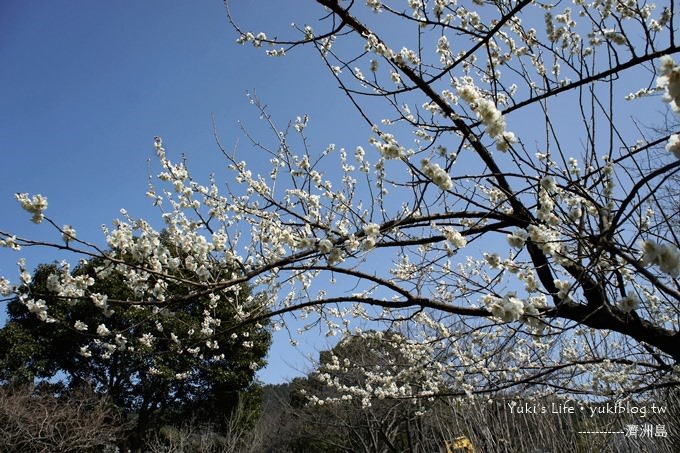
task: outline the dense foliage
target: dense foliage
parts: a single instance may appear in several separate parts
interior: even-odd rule
[[[126,301],[135,297],[116,273],[97,280],[89,287],[95,296],[77,299],[58,297],[53,274],[83,282],[90,280],[102,264],[101,258],[82,263],[70,273],[66,264],[39,266],[24,291],[45,301],[59,322],[46,323],[36,318],[18,298],[8,304],[9,321],[0,331],[0,375],[6,384],[16,386],[31,385],[35,380],[47,382],[62,381],[68,389],[86,387],[106,396],[135,419],[136,434],[141,440],[148,430],[190,419],[220,428],[228,421],[229,415],[241,399],[250,401],[251,410],[258,411],[259,392],[253,385],[254,374],[263,364],[270,342],[270,335],[264,325],[233,328],[227,324],[206,323],[206,318],[227,319],[232,316],[227,305],[215,303],[207,297],[194,297],[181,304],[157,305],[155,313],[142,310],[134,304],[100,307],[100,303],[107,304],[108,297]],[[227,292],[219,293],[223,297],[250,297],[247,285],[242,285],[239,294]],[[168,290],[177,296],[189,293],[178,283]],[[129,344],[125,337],[140,339],[137,345]],[[242,338],[248,338],[248,347],[243,347]],[[157,321],[157,315],[163,318],[163,325]]]

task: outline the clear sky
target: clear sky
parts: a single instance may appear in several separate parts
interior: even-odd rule
[[[102,2],[79,0],[2,0],[0,6],[0,220],[0,229],[27,237],[57,240],[57,234],[46,225],[33,225],[14,199],[14,192],[41,193],[49,198],[48,215],[59,224],[73,224],[80,238],[102,243],[101,224],[110,224],[123,207],[134,217],[158,217],[146,196],[149,168],[146,160],[154,157],[153,136],[162,135],[169,157],[176,159],[184,152],[195,177],[207,179],[208,173],[220,174],[226,163],[222,160],[213,137],[213,118],[222,143],[230,149],[238,143],[252,165],[260,158],[247,149],[238,125],[240,119],[254,136],[267,135],[255,109],[249,103],[245,92],[255,92],[281,124],[309,112],[313,145],[322,149],[333,141],[351,148],[366,141],[367,131],[358,134],[351,105],[339,93],[333,80],[310,48],[282,58],[265,57],[264,52],[234,43],[238,36],[228,23],[222,0],[179,1],[175,0],[121,0]],[[233,16],[255,30],[290,29],[291,21],[317,20],[318,8],[310,8],[308,2],[260,2],[237,0],[232,7]],[[269,356],[270,366],[259,375],[264,382],[281,382],[309,369],[301,355],[287,346],[286,338],[279,335]],[[16,260],[26,256],[29,266],[70,257],[26,248],[18,253],[0,249],[0,275],[16,280]],[[326,340],[300,339],[308,354],[327,347]]]

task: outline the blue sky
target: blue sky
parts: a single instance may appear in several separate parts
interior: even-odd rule
[[[330,142],[339,142],[351,148],[365,142],[368,134],[357,130],[350,104],[342,97],[312,49],[295,52],[285,58],[271,58],[249,46],[238,46],[221,0],[181,1],[38,1],[4,0],[0,5],[0,229],[26,237],[57,240],[56,233],[46,225],[33,225],[14,199],[14,192],[41,193],[49,198],[48,215],[59,224],[72,224],[81,238],[102,243],[101,224],[110,224],[123,207],[134,217],[158,217],[145,195],[148,181],[148,159],[154,157],[153,136],[161,135],[171,159],[186,153],[192,173],[200,179],[215,171],[218,177],[226,164],[220,155],[213,136],[213,116],[222,143],[229,148],[240,142],[244,152],[248,152],[238,125],[240,119],[254,136],[267,134],[245,94],[254,91],[281,124],[309,112],[312,143],[322,149]],[[266,14],[261,10],[264,2],[236,1],[231,9],[236,18],[254,29],[290,31],[290,21],[316,20],[307,2],[272,2]],[[303,356],[288,347],[284,337],[279,337],[270,355],[270,366],[259,375],[264,382],[280,382],[308,370]],[[71,257],[46,251],[25,249],[18,253],[0,249],[0,274],[15,280],[17,258],[26,256],[29,266]],[[301,338],[301,344],[308,353],[327,347],[326,339]],[[250,155],[247,160],[257,168],[258,155]]]

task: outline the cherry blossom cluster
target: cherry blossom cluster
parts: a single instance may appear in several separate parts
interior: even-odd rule
[[[680,113],[680,66],[678,66],[670,55],[665,55],[660,58],[660,70],[661,74],[657,79],[657,88],[664,90],[664,101],[668,102],[672,110],[676,113]],[[677,158],[680,159],[680,136],[672,133],[665,148]]]
[[[491,296],[486,296],[483,302],[490,307],[489,308],[493,315],[505,322],[513,322],[519,320],[524,313],[524,302],[517,298],[514,293],[510,293],[502,298]]]
[[[680,159],[680,135],[676,134],[671,134],[668,142],[665,147],[666,151],[672,153],[676,158]]]
[[[44,212],[48,206],[47,198],[39,194],[29,197],[28,193],[19,193],[15,195],[17,200],[25,210],[32,214],[32,221],[35,223],[40,223],[44,217]]]
[[[457,88],[458,96],[470,106],[480,120],[486,127],[487,133],[496,140],[496,148],[501,151],[507,151],[509,146],[517,142],[516,135],[512,132],[506,131],[506,123],[504,117],[493,101],[482,96],[479,90],[472,83],[464,83]]]
[[[422,160],[422,169],[423,173],[443,191],[451,190],[453,186],[452,181],[447,171],[441,168],[438,163],[431,162],[427,159]]]
[[[674,278],[680,277],[680,253],[676,247],[670,244],[661,244],[651,241],[645,241],[642,245],[642,255],[641,260],[642,264],[648,266],[653,265],[658,266],[660,270]]]

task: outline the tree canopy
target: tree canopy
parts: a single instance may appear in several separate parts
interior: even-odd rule
[[[90,325],[87,350],[103,358],[118,341],[138,351],[145,348],[144,332],[131,328],[137,306],[174,353],[173,332],[188,352],[194,333],[173,331],[174,318],[163,315],[202,300],[227,314],[234,326],[248,326],[273,317],[275,328],[286,328],[284,314],[294,312],[331,334],[360,334],[366,323],[400,332],[402,353],[415,358],[413,374],[422,385],[397,385],[388,372],[378,370],[361,380],[366,396],[429,397],[443,391],[471,395],[510,389],[602,395],[638,392],[678,384],[680,289],[680,243],[660,197],[680,168],[677,117],[680,106],[680,72],[674,2],[578,2],[568,5],[521,0],[404,2],[318,0],[320,22],[311,25],[294,23],[289,36],[275,36],[242,22],[226,4],[238,41],[278,58],[294,51],[314,51],[367,127],[364,143],[326,143],[321,149],[308,141],[306,115],[280,128],[257,97],[251,100],[272,132],[271,138],[251,138],[252,148],[271,162],[270,172],[256,175],[246,157],[219,144],[229,170],[201,182],[190,173],[188,160],[173,161],[159,136],[153,141],[161,169],[147,194],[158,207],[167,235],[163,242],[153,222],[124,215],[105,231],[107,253],[49,216],[44,195],[16,195],[35,223],[48,223],[64,237],[51,244],[0,231],[3,246],[13,249],[36,244],[98,258],[100,263],[86,279],[56,270],[45,278],[54,286],[56,301],[30,292],[31,277],[24,268],[18,285],[2,279],[0,288],[46,324],[74,326],[67,301],[89,301],[104,314],[110,309],[131,317],[131,323]],[[223,343],[212,337],[226,317],[210,314],[203,317],[205,355]],[[252,297],[229,297],[246,283],[266,297],[264,306],[252,305]],[[110,293],[98,282],[111,277],[121,284],[126,297]]]
[[[35,381],[50,383],[61,381],[70,389],[89,388],[107,397],[136,420],[137,437],[142,438],[148,429],[190,418],[221,426],[242,398],[256,409],[258,396],[252,387],[255,372],[262,366],[270,344],[270,335],[265,325],[250,325],[237,328],[211,320],[231,318],[229,305],[214,303],[218,297],[242,298],[247,307],[258,303],[245,283],[236,290],[218,292],[212,297],[195,297],[181,304],[144,309],[134,304],[108,306],[108,298],[133,301],[134,295],[119,274],[112,273],[102,278],[104,262],[100,257],[81,264],[70,273],[66,263],[39,266],[20,295],[8,304],[9,321],[0,331],[0,376],[5,383],[15,386],[33,385]],[[89,284],[90,297],[61,297],[56,276]],[[29,294],[44,301],[58,322],[45,322],[35,316],[21,300]],[[172,285],[167,291],[176,296],[188,293],[181,285]]]

